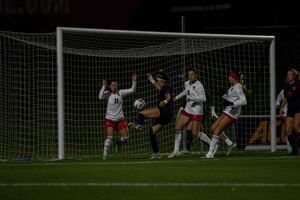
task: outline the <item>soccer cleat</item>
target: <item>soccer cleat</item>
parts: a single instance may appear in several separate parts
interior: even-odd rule
[[[158,153],[153,153],[151,157],[149,158],[152,160],[157,160],[162,158],[162,156]]]
[[[103,154],[102,159],[103,161],[107,160],[107,156],[104,156]]]
[[[209,152],[208,152],[205,157],[209,159],[214,158],[214,154]]]
[[[226,156],[230,155],[233,149],[236,148],[237,144],[235,143],[229,146],[228,147],[226,154]]]
[[[136,129],[138,131],[142,131],[142,126],[141,125],[137,125],[133,123],[128,123],[128,127],[131,128]]]
[[[167,157],[170,158],[176,157],[180,155],[180,153],[181,152],[177,151],[175,152],[174,152]]]

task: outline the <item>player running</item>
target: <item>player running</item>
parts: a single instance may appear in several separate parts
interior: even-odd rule
[[[206,154],[206,158],[214,158],[214,151],[219,141],[219,135],[227,128],[233,123],[237,120],[240,115],[241,111],[241,106],[246,105],[247,103],[245,95],[243,91],[243,87],[242,86],[239,82],[239,77],[240,79],[239,73],[235,71],[231,71],[228,77],[228,80],[231,86],[222,96],[224,100],[224,104],[225,108],[222,114],[213,124],[211,128],[213,134],[212,139],[208,153]]]
[[[108,81],[104,80],[102,82],[102,86],[101,90],[99,94],[99,99],[102,100],[107,99],[107,104],[105,120],[104,124],[106,129],[106,138],[104,143],[104,147],[102,159],[106,161],[111,146],[114,135],[114,129],[121,135],[119,143],[123,144],[127,141],[128,137],[128,132],[127,123],[124,118],[124,114],[122,108],[123,98],[128,95],[134,93],[136,89],[136,81],[137,77],[135,73],[133,73],[132,77],[132,87],[129,89],[124,89],[118,90],[118,84],[116,80],[112,80]]]
[[[151,74],[147,74],[148,79],[155,87],[159,92],[157,96],[157,108],[150,108],[140,111],[137,116],[137,124],[129,123],[129,127],[132,127],[141,132],[144,124],[144,118],[150,118],[155,119],[153,124],[149,130],[149,134],[151,145],[153,152],[151,159],[159,159],[162,157],[159,153],[159,148],[156,135],[163,126],[171,122],[172,119],[174,106],[173,101],[173,88],[170,86],[168,84],[169,77],[163,72],[159,72],[157,75],[157,81],[154,80]]]

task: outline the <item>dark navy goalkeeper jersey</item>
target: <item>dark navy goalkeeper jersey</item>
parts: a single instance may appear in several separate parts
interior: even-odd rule
[[[157,105],[159,108],[159,104],[160,102],[165,100],[165,95],[169,93],[171,95],[171,99],[169,101],[165,106],[165,108],[170,109],[168,110],[172,111],[174,106],[173,99],[173,93],[174,95],[173,91],[174,91],[172,87],[168,85],[164,85],[166,86],[163,86],[159,92],[159,93],[157,97]]]
[[[289,108],[298,107],[299,109],[300,105],[300,81],[296,81],[292,84],[287,83],[284,88],[284,96],[286,97],[288,106]]]

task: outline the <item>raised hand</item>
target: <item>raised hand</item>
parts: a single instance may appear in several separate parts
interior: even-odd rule
[[[132,77],[131,77],[133,81],[137,80],[137,76],[135,72],[133,74],[132,72]]]

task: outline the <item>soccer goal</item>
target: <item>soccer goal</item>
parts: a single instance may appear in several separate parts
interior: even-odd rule
[[[203,34],[154,32],[91,29],[58,27],[56,33],[42,34],[31,34],[2,32],[0,43],[1,83],[0,90],[2,94],[0,111],[1,111],[0,159],[15,159],[20,157],[41,158],[69,158],[96,157],[102,154],[105,131],[103,124],[106,108],[106,102],[98,99],[102,79],[117,79],[120,89],[131,87],[131,73],[136,72],[138,76],[136,93],[124,99],[123,108],[127,122],[134,122],[137,112],[132,105],[135,99],[142,98],[146,101],[146,107],[154,107],[156,102],[156,92],[145,76],[150,71],[154,76],[160,69],[170,75],[170,83],[177,93],[182,92],[186,75],[186,70],[191,67],[198,71],[199,79],[202,83],[209,98],[205,105],[205,113],[204,132],[211,136],[210,127],[214,119],[211,115],[210,108],[214,106],[217,114],[222,112],[222,101],[217,92],[224,87],[229,87],[227,77],[229,70],[236,70],[244,73],[247,92],[248,105],[242,108],[242,118],[227,132],[232,140],[236,141],[241,149],[251,146],[265,146],[272,151],[276,150],[275,81],[275,36]],[[120,155],[145,155],[151,153],[147,127],[151,126],[152,120],[146,120],[145,131],[141,132],[130,131],[130,135],[127,145],[121,150]],[[162,153],[168,153],[172,151],[174,140],[174,122],[161,129],[158,135],[160,149]],[[191,149],[197,152],[201,151],[201,144],[195,140]],[[176,102],[176,112],[185,102]],[[259,127],[263,127],[266,133],[258,134]]]

